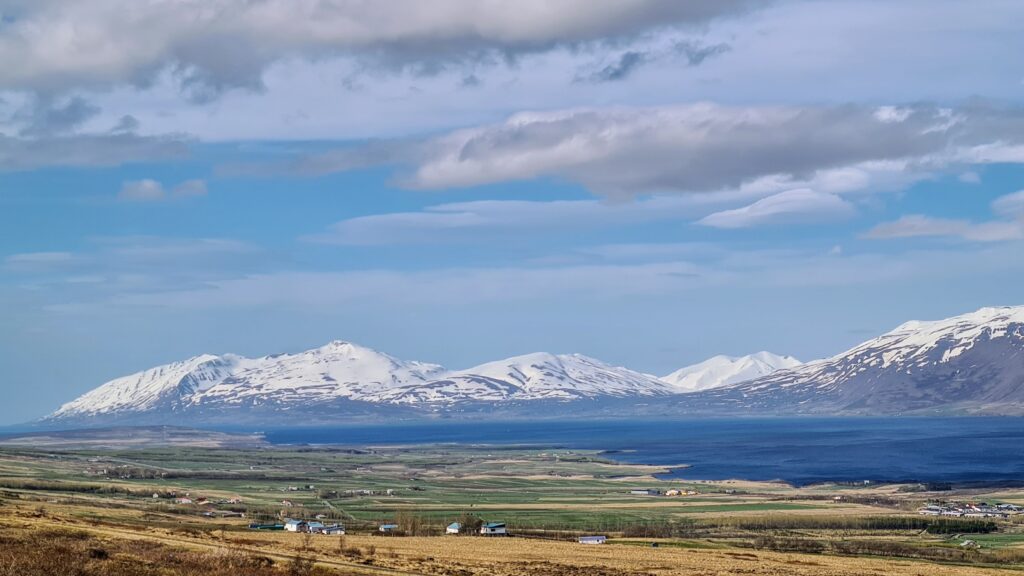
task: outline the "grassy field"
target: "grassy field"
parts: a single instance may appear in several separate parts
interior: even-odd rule
[[[49,530],[75,530],[133,562],[124,539],[158,542],[197,554],[242,553],[269,558],[266,574],[296,569],[295,557],[339,573],[478,574],[710,574],[738,572],[756,574],[976,574],[1024,569],[1024,526],[1013,521],[973,522],[937,527],[914,512],[921,503],[934,498],[1024,502],[1024,494],[1013,491],[929,494],[896,486],[816,486],[797,489],[781,483],[658,481],[660,468],[617,464],[593,452],[493,446],[338,449],[286,449],[252,445],[236,448],[198,447],[138,447],[133,449],[0,447],[0,532],[11,549]],[[343,538],[248,530],[248,523],[317,517],[344,523],[349,533]],[[445,524],[463,519],[506,522],[516,538],[441,537]],[[679,497],[630,495],[630,488],[677,489],[696,493]],[[610,535],[608,546],[585,547],[575,543],[575,536],[593,533]],[[378,523],[398,522],[406,537],[377,536]],[[102,574],[104,563],[93,561],[73,574]],[[73,549],[75,540],[57,538]],[[960,546],[968,538],[978,547]],[[177,503],[186,494],[193,503]]]

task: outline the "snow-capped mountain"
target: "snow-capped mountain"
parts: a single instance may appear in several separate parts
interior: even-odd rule
[[[687,410],[756,413],[894,414],[899,413],[1024,413],[1024,307],[989,308],[939,321],[912,321],[833,357],[731,386],[689,396]]]
[[[157,409],[169,404],[174,404],[190,396],[204,391],[222,382],[251,361],[241,357],[232,355],[217,356],[211,355],[201,355],[182,361],[150,369],[110,381],[74,400],[63,405],[49,417],[58,419],[121,412],[139,412]]]
[[[671,385],[676,392],[683,393],[697,392],[722,387],[768,375],[782,369],[789,369],[801,365],[800,361],[790,356],[782,356],[763,351],[757,353],[740,357],[732,357],[721,355],[715,356],[697,364],[685,367],[661,378],[662,381]]]
[[[495,414],[525,416],[580,414],[621,415],[742,414],[864,414],[947,413],[1024,414],[1024,308],[990,308],[936,322],[910,322],[831,358],[803,364],[790,357],[761,353],[739,358],[716,357],[661,379],[580,355],[528,354],[452,372],[434,364],[406,361],[340,340],[306,352],[250,359],[231,355],[204,355],[113,380],[56,410],[45,422],[131,423],[232,422],[246,420],[271,423],[332,422],[354,417]]]
[[[545,353],[533,353],[484,364],[469,369],[452,372],[429,384],[403,387],[381,397],[382,401],[411,404],[432,403],[481,402],[548,400],[566,401],[607,397],[623,398],[672,394],[671,388],[654,377],[620,367],[614,367],[592,358],[578,354],[560,355]]]
[[[333,341],[325,346],[296,354],[284,354],[266,357],[250,362],[246,369],[235,373],[230,377],[191,396],[187,403],[195,405],[234,404],[277,404],[302,403],[307,404],[344,398],[353,400],[378,401],[390,391],[401,387],[426,383],[443,375],[446,371],[441,366],[413,361],[402,361],[384,353],[343,341]]]
[[[59,408],[48,420],[69,420],[100,417],[129,418],[149,414],[175,414],[179,417],[242,414],[247,410],[336,411],[353,410],[372,411],[380,407],[427,409],[473,404],[644,397],[673,394],[672,388],[655,377],[614,366],[580,355],[528,354],[459,371],[448,371],[438,365],[400,360],[384,353],[346,342],[336,341],[310,351],[251,359],[235,356],[202,356],[114,380]]]

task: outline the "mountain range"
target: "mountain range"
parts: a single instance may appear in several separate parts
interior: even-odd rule
[[[249,358],[233,355],[203,355],[112,380],[64,405],[43,420],[43,424],[180,423],[232,423],[258,421],[272,424],[333,422],[386,415],[404,417],[591,415],[621,416],[640,415],[912,414],[917,413],[1024,414],[1024,307],[989,308],[937,322],[911,322],[830,358],[803,364],[791,357],[762,352],[737,358],[718,356],[659,378],[578,354],[534,353],[491,362],[463,370],[449,370],[435,364],[403,360],[350,342],[334,341],[322,347],[298,353]]]

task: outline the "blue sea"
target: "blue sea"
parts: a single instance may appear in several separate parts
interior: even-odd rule
[[[623,462],[686,467],[673,469],[667,477],[712,480],[735,478],[754,480],[781,480],[797,485],[825,482],[926,482],[962,485],[979,484],[1024,485],[1024,419],[1020,418],[786,418],[769,419],[737,419],[461,422],[399,423],[265,431],[268,441],[275,444],[332,444],[349,446],[435,444],[480,444],[602,450],[607,457]]]

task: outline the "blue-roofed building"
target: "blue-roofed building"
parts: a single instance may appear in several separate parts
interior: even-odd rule
[[[480,534],[487,536],[506,536],[507,534],[506,524],[504,523],[491,522],[483,524],[480,529]]]
[[[305,532],[307,529],[307,524],[304,520],[289,519],[285,524],[285,530],[291,532]]]
[[[379,532],[386,533],[390,533],[397,532],[400,527],[396,524],[383,524],[378,527]]]
[[[460,534],[462,529],[462,525],[457,522],[449,524],[446,528],[446,534]]]

